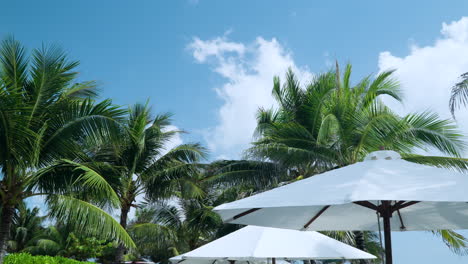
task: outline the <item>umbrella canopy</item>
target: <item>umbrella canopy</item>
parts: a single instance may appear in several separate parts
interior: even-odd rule
[[[172,257],[170,260],[171,263],[176,264],[180,263],[183,264],[231,264],[229,260],[225,259],[197,259],[183,258],[183,254],[178,256]],[[269,260],[242,260],[240,261],[235,261],[235,264],[269,264]],[[284,260],[279,259],[275,261],[275,264],[289,264],[291,263],[285,260]]]
[[[292,230],[263,227],[253,226],[248,226],[194,250],[170,260],[177,263],[180,258],[185,259],[196,264],[212,264],[214,260],[258,261],[270,259],[286,259],[291,260],[296,259],[300,260],[315,259],[373,259],[376,257],[360,250],[316,232],[303,232]]]
[[[364,161],[327,172],[290,184],[237,201],[214,208],[226,222],[305,230],[379,230],[379,219],[383,220],[386,238],[387,264],[391,264],[391,248],[390,231],[450,229],[468,229],[468,175],[450,170],[408,162],[402,159],[399,154],[393,151],[377,151],[368,155]]]
[[[216,259],[198,259],[190,260],[184,259],[182,256],[184,255],[180,255],[178,256],[177,256],[170,258],[170,262],[175,264],[183,262],[185,264],[215,264],[213,263],[220,264],[227,262],[222,260],[221,261],[217,261]]]

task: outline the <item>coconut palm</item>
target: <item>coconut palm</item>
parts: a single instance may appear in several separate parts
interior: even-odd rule
[[[39,216],[39,207],[28,208],[24,202],[18,205],[16,212],[14,216],[11,230],[10,235],[10,239],[7,244],[8,246],[8,252],[18,252],[22,251],[31,240],[38,235],[42,233],[45,230],[42,226],[45,216]]]
[[[76,191],[86,188],[95,194],[105,196],[115,205],[118,201],[106,181],[98,175],[75,170],[75,175],[66,174],[59,177],[49,177],[53,168],[58,161],[68,162],[77,166],[82,160],[84,150],[81,144],[86,141],[100,142],[104,136],[111,134],[124,114],[122,110],[115,106],[108,100],[98,102],[93,98],[96,94],[96,86],[94,82],[75,83],[77,62],[68,60],[64,52],[55,46],[46,46],[33,50],[29,56],[19,42],[10,36],[1,43],[0,50],[0,200],[1,207],[0,246],[0,263],[2,263],[15,211],[24,199],[40,195],[47,197],[47,201],[53,217],[74,223],[81,232],[113,238],[132,247],[134,244],[123,228],[110,216],[93,204],[76,196]]]
[[[175,182],[195,169],[197,163],[206,156],[205,149],[199,144],[183,144],[167,149],[168,145],[175,135],[183,132],[172,128],[169,114],[164,114],[153,116],[148,105],[136,104],[129,109],[129,113],[118,132],[118,142],[110,139],[103,144],[95,145],[95,149],[90,149],[90,162],[80,169],[101,175],[112,187],[112,191],[117,195],[119,202],[119,210],[120,224],[123,229],[127,229],[129,211],[137,206],[137,196],[152,201],[173,196]],[[116,254],[116,262],[121,262],[126,249],[125,245],[121,243]]]
[[[178,179],[174,187],[176,191],[171,199],[161,200],[151,203],[144,203],[137,211],[136,218],[131,224],[129,230],[132,237],[138,244],[138,254],[150,257],[155,261],[167,262],[170,257],[192,250],[204,244],[238,229],[237,225],[223,224],[219,216],[212,211],[215,206],[236,200],[271,186],[275,186],[287,177],[281,169],[275,163],[244,160],[220,160],[205,164],[197,164],[196,169]]]
[[[428,112],[411,114],[401,117],[392,112],[380,99],[383,94],[399,101],[403,100],[398,84],[392,77],[392,71],[380,73],[374,79],[369,75],[352,86],[351,81],[351,65],[347,65],[342,75],[338,69],[316,76],[307,87],[302,88],[291,70],[287,73],[285,84],[281,87],[279,78],[274,79],[273,95],[279,105],[278,109],[260,109],[257,116],[258,123],[256,133],[257,139],[247,152],[251,157],[275,161],[290,169],[290,173],[300,178],[307,177],[335,168],[345,166],[362,160],[368,153],[381,149],[390,149],[400,152],[407,160],[448,167],[467,168],[467,161],[458,158],[465,145],[460,134],[451,120],[440,119],[436,114]],[[408,154],[417,148],[426,150],[429,146],[456,158],[434,157],[426,157]],[[363,232],[355,232],[356,247],[363,249]],[[455,249],[466,246],[454,243]]]
[[[65,255],[66,249],[68,245],[68,240],[73,231],[69,226],[65,225],[61,225],[55,226],[51,225],[46,228],[30,240],[22,251],[29,253],[33,255],[45,255],[54,256],[61,255],[61,256]]]
[[[190,199],[184,200],[180,199],[175,205],[168,202],[159,203],[149,206],[139,212],[135,223],[132,225],[131,232],[133,238],[138,241],[140,254],[150,256],[153,261],[161,261],[166,262],[171,257],[178,254],[192,250],[216,238],[217,232],[222,225],[222,221],[218,215],[212,211],[212,207],[204,204],[200,199]]]
[[[62,256],[79,260],[86,260],[92,258],[100,257],[105,249],[109,248],[114,249],[115,245],[111,242],[109,243],[105,240],[99,240],[94,237],[90,237],[86,235],[81,235],[74,232],[76,231],[71,225],[55,224],[57,225],[52,225],[45,228],[35,236],[28,241],[25,248],[20,251],[36,255]]]

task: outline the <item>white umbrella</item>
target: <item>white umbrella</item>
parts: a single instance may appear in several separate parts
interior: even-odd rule
[[[274,263],[278,259],[288,260],[329,259],[373,259],[376,257],[360,250],[316,232],[303,232],[292,230],[253,226],[247,226],[194,250],[171,259],[172,262],[180,263],[180,260],[187,260],[187,264],[213,264],[215,260],[243,261],[256,262],[272,259]]]
[[[468,175],[450,170],[408,162],[402,159],[399,154],[393,151],[377,151],[368,155],[365,161],[330,171],[237,201],[214,208],[226,222],[303,230],[380,230],[379,218],[383,219],[385,239],[386,263],[392,264],[391,243],[391,231],[450,229],[468,229]]]
[[[223,259],[197,259],[183,258],[183,255],[178,255],[180,256],[171,257],[170,262],[174,264],[226,264],[230,264],[234,261],[233,260],[229,260],[225,258]],[[268,260],[246,260],[242,261],[235,261],[234,260],[235,264],[270,264]],[[279,260],[275,260],[275,264],[291,264],[291,263],[285,260],[277,259]]]

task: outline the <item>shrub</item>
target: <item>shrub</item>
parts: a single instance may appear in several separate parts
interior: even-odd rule
[[[20,253],[18,254],[12,254],[8,255],[5,259],[4,264],[81,264],[92,263],[90,262],[83,262],[75,260],[62,257],[40,256],[33,256],[29,254],[25,253]]]

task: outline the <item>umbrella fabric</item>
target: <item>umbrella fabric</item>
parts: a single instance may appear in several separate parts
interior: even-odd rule
[[[362,162],[330,171],[240,200],[214,208],[226,222],[303,230],[366,230],[375,231],[379,229],[375,207],[381,206],[381,201],[389,201],[392,207],[391,227],[392,231],[409,230],[463,229],[468,229],[468,175],[458,172],[409,162],[402,159],[399,154],[393,151],[380,151],[372,153]]]
[[[180,263],[181,264],[232,264],[226,259],[220,259],[214,260],[216,259],[183,259],[181,255],[171,258],[170,261],[171,263],[176,264]],[[270,260],[241,260],[239,261],[235,261],[235,264],[272,264]],[[279,260],[274,261],[278,264],[290,264],[294,262],[287,262],[289,261],[279,259]],[[317,261],[317,263],[322,263],[318,261]]]
[[[177,256],[170,258],[170,262],[174,264],[182,263],[185,264],[227,264],[229,263],[225,260],[208,259],[191,259],[189,260],[182,258],[182,255],[178,255],[180,256]]]
[[[205,260],[212,261],[217,259],[222,260],[244,260],[259,261],[273,258],[278,259],[298,260],[311,259],[371,259],[375,258],[374,256],[316,232],[303,232],[292,230],[263,227],[253,226],[248,226],[237,231],[227,235],[192,251],[179,256],[180,258],[195,261]],[[204,264],[207,262],[201,263],[196,262],[195,264]]]

